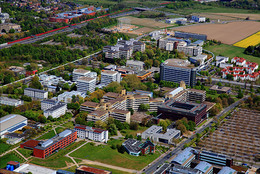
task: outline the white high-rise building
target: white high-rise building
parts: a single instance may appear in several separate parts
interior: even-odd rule
[[[121,78],[121,74],[115,71],[114,71],[105,70],[101,72],[101,84],[107,85],[112,82],[116,81],[116,82],[120,83]]]
[[[91,93],[95,91],[96,83],[96,78],[86,77],[81,77],[77,79],[77,91],[87,93],[88,90]]]
[[[74,69],[72,74],[73,76],[73,81],[77,81],[79,77],[87,76],[90,72],[89,70],[79,69]]]

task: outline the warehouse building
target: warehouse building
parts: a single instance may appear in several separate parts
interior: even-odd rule
[[[196,73],[197,69],[192,66],[188,60],[174,59],[169,59],[162,63],[161,62],[160,69],[160,80],[169,81],[177,83],[179,83],[182,81],[184,81],[186,85],[193,87],[195,85],[196,81]]]
[[[0,119],[0,137],[3,138],[5,133],[11,133],[17,130],[21,129],[25,126],[27,125],[27,118],[26,118],[23,116],[16,114],[9,114],[11,115],[7,115],[1,118]]]

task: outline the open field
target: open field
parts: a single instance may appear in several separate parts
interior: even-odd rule
[[[260,112],[255,110],[240,109],[239,111],[234,113],[231,118],[228,120],[219,128],[212,134],[203,141],[198,144],[203,149],[219,153],[226,155],[231,156],[236,160],[239,161],[254,162],[254,155],[260,152],[260,143],[259,145],[260,138],[260,130],[259,126],[260,122]]]
[[[252,35],[247,38],[240,41],[234,44],[234,46],[242,47],[243,48],[247,48],[249,46],[254,46],[259,44],[260,42],[260,31]]]
[[[242,48],[236,47],[232,45],[222,44],[220,45],[214,45],[205,47],[205,49],[213,52],[216,56],[220,55],[225,56],[232,58],[237,56],[242,57],[249,61],[258,63],[259,65],[260,63],[260,58],[245,54],[242,52],[246,49]]]
[[[159,151],[154,154],[145,156],[141,156],[135,157],[137,156],[132,156],[125,152],[124,154],[118,153],[117,149],[113,149],[108,145],[102,145],[94,146],[89,143],[87,144],[76,151],[70,154],[70,156],[78,158],[91,160],[93,161],[97,161],[108,164],[122,167],[132,169],[140,170],[147,165],[159,157]],[[122,142],[119,141],[121,145]]]
[[[153,19],[145,18],[138,18],[130,16],[125,17],[119,18],[122,19],[124,18],[129,20],[131,24],[135,25],[144,26],[142,27],[156,28],[154,29],[159,28],[163,28],[173,26],[168,24],[167,24],[163,22],[159,22]]]
[[[22,148],[18,148],[17,151],[19,151],[23,156],[27,158],[31,156],[33,156],[33,150],[26,149]]]
[[[52,130],[44,134],[40,137],[36,140],[42,140],[49,139],[56,135],[54,131],[55,130]]]
[[[0,145],[1,149],[0,147],[0,154],[4,153],[5,151],[10,150],[8,149],[12,146],[3,142],[1,142]]]
[[[260,14],[260,11],[258,10],[253,10],[239,9],[235,8],[219,7],[206,5],[198,4],[195,7],[191,8],[182,8],[175,10],[176,9],[162,8],[158,9],[158,10],[170,12],[177,13],[185,15],[189,15],[193,13],[202,13],[201,15],[203,15],[203,13],[235,13],[250,14]]]
[[[235,13],[213,13],[213,14],[221,16],[230,17],[240,19],[246,19],[248,16],[250,20],[260,20],[260,14],[251,14]]]
[[[259,30],[260,26],[260,22],[248,21],[241,21],[237,22],[231,22],[223,24],[205,24],[189,26],[182,27],[176,28],[176,30],[186,32],[205,34],[208,36],[208,39],[214,39],[226,44],[233,44],[255,33]]]
[[[0,168],[2,168],[6,167],[7,162],[12,161],[17,161],[21,163],[25,161],[21,159],[23,158],[16,157],[19,155],[17,153],[11,152],[5,155],[0,158]]]

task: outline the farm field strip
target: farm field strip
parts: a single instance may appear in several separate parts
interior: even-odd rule
[[[256,33],[238,42],[233,45],[235,46],[245,48],[247,48],[249,46],[254,46],[259,44],[260,42],[260,31]]]

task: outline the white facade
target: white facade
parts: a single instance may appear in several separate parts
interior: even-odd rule
[[[54,106],[44,111],[44,115],[47,119],[48,116],[52,116],[53,118],[57,118],[65,114],[67,110],[67,104],[63,103],[61,103],[59,104]]]
[[[87,97],[86,96],[86,93],[77,91],[71,91],[69,92],[65,92],[59,95],[58,96],[58,101],[67,103],[71,103],[72,97],[73,96],[79,96],[83,98]]]
[[[77,91],[85,93],[87,93],[88,90],[91,93],[95,91],[96,83],[96,78],[85,77],[81,77],[77,79]]]
[[[15,106],[16,107],[20,105],[22,105],[23,102],[20,100],[18,100],[10,98],[4,97],[0,97],[0,104],[3,105]]]
[[[76,132],[77,130],[77,136],[80,138],[85,139],[89,139],[94,141],[103,142],[107,142],[108,140],[108,132],[107,130],[99,129],[87,126],[77,125],[76,125],[74,129]]]
[[[90,72],[90,71],[82,69],[74,69],[72,74],[73,76],[73,81],[77,81],[79,77],[82,77],[87,76]]]
[[[130,111],[123,110],[117,109],[113,109],[115,110],[111,110],[109,113],[109,116],[114,118],[115,119],[120,121],[121,122],[125,122],[130,123],[130,118],[131,114]]]
[[[116,82],[120,83],[121,78],[121,74],[115,71],[114,71],[105,70],[101,72],[101,84],[108,85],[110,83],[115,81]]]
[[[54,106],[60,103],[60,102],[53,100],[48,99],[46,100],[42,100],[41,103],[41,110],[45,111],[46,110],[53,107]]]
[[[34,98],[41,99],[47,99],[48,97],[48,91],[41,90],[32,88],[25,88],[24,91],[24,95]]]

